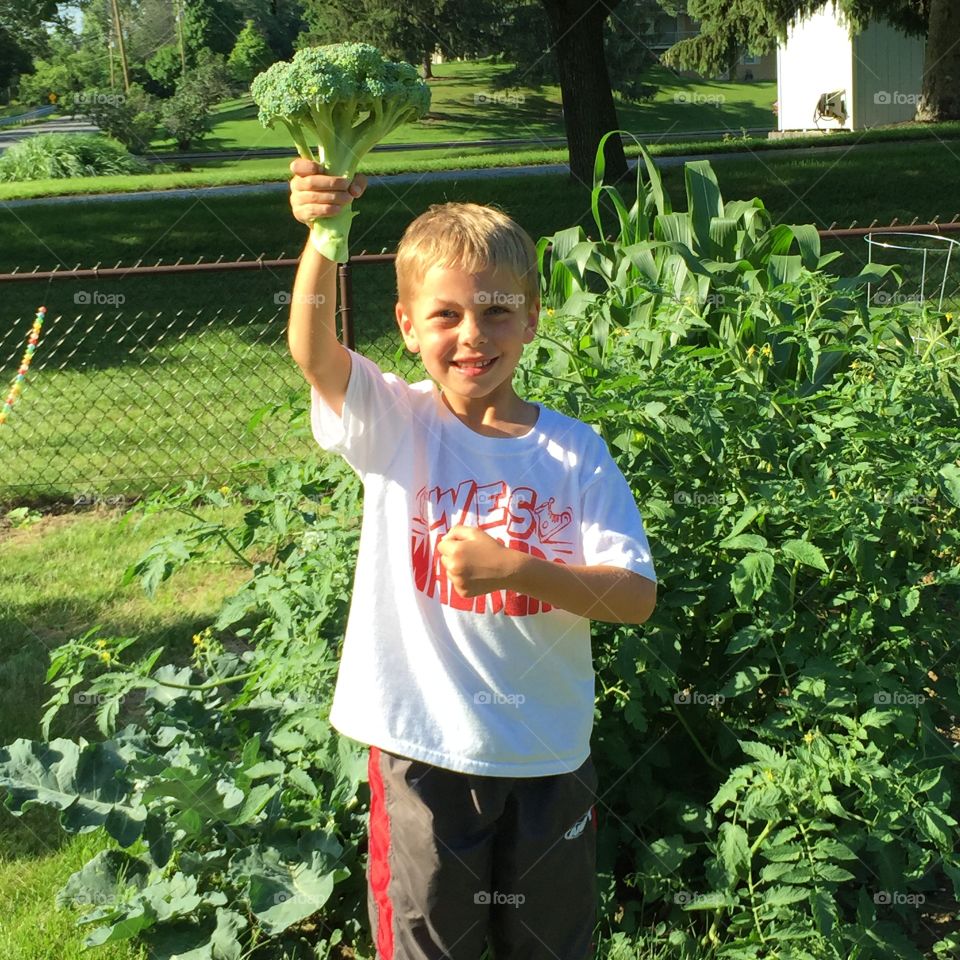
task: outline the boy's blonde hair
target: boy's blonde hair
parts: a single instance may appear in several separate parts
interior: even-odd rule
[[[513,273],[524,288],[528,304],[533,304],[539,294],[536,248],[531,238],[516,222],[496,208],[472,203],[450,202],[432,205],[408,225],[398,246],[395,264],[399,299],[405,303],[431,267],[436,266],[476,273],[489,267],[494,269],[505,268]]]

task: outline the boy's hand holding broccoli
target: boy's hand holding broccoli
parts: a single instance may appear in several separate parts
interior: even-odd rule
[[[290,203],[294,218],[309,226],[317,219],[338,217],[353,200],[363,195],[367,185],[367,178],[362,174],[357,174],[352,181],[347,178],[327,175],[319,164],[301,157],[291,162]]]

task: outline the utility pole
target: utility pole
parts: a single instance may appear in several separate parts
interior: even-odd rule
[[[186,74],[186,63],[183,24],[183,0],[174,0],[175,8],[175,18],[178,30],[180,55],[182,68],[182,74]]]
[[[118,0],[111,0],[114,24],[114,27],[116,32],[124,82],[124,89],[125,93],[129,93],[130,83],[128,65],[126,56],[119,9]]]
[[[107,14],[106,37],[108,48],[108,55],[110,75],[110,86],[111,90],[115,90],[116,86],[114,59],[113,22],[112,11],[108,9]],[[108,8],[111,0],[106,0]]]

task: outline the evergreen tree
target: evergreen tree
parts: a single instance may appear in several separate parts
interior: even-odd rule
[[[723,71],[735,63],[744,47],[755,55],[765,53],[786,37],[787,29],[794,20],[820,10],[826,5],[824,0],[689,0],[689,15],[700,22],[700,35],[677,44],[668,51],[666,62],[710,75]],[[926,36],[926,53],[921,101],[918,110],[918,119],[930,121],[960,119],[960,5],[954,0],[837,0],[837,8],[848,20],[852,30],[862,29],[870,20],[884,20],[906,32]]]
[[[227,62],[228,69],[233,79],[243,83],[249,83],[255,75],[275,61],[276,59],[265,38],[252,19],[248,19],[243,29],[238,36],[236,42]]]

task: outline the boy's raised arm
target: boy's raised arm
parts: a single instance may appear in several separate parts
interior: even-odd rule
[[[289,322],[287,334],[291,355],[302,371],[306,380],[319,392],[327,404],[338,416],[342,415],[342,408],[350,373],[351,363],[348,351],[341,345],[337,337],[335,324],[336,302],[336,265],[322,256],[308,239],[300,260],[292,293]]]
[[[340,417],[349,380],[351,365],[349,353],[338,341],[335,324],[336,304],[336,264],[323,257],[314,247],[309,236],[299,263],[292,293],[288,334],[289,350],[308,382],[317,390],[331,409]],[[360,175],[350,184],[343,178],[330,177],[318,172],[321,168],[304,158],[291,163],[291,205],[295,218],[307,224],[315,218],[334,215],[364,191],[365,179]]]

